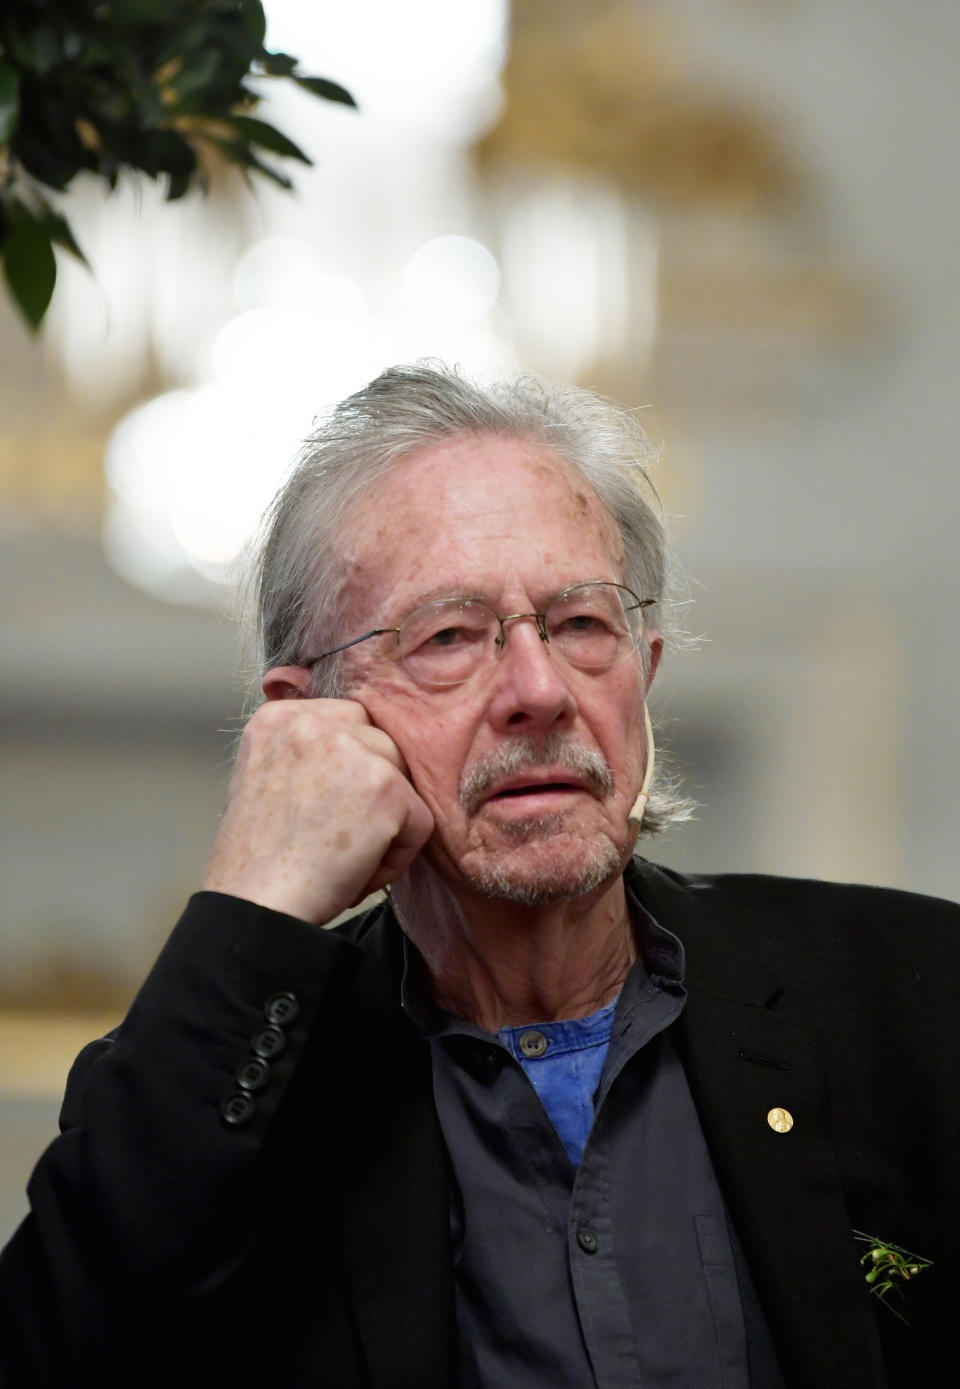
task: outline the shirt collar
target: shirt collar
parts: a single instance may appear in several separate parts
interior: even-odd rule
[[[626,878],[626,891],[628,906],[637,935],[638,957],[624,982],[617,1011],[621,1017],[653,992],[661,990],[684,997],[685,959],[683,945],[674,934],[659,924],[637,897],[628,871]],[[473,1036],[488,1042],[492,1035],[474,1024],[442,1010],[431,998],[427,966],[413,942],[403,934],[403,969],[401,983],[401,1006],[421,1034],[428,1039],[453,1034]]]

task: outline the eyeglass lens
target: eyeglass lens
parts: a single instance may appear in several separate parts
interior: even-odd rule
[[[400,657],[410,674],[423,684],[452,685],[467,680],[494,649],[500,634],[500,618],[485,604],[477,600],[448,599],[425,604],[414,610],[403,622],[397,636]],[[549,603],[544,614],[548,642],[568,663],[582,669],[602,670],[627,657],[636,647],[641,627],[639,611],[626,611],[635,604],[631,594],[614,584],[594,583],[570,588]],[[504,635],[507,640],[511,619],[507,618]]]

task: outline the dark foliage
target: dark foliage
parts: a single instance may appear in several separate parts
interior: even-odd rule
[[[6,0],[0,8],[0,255],[10,293],[33,330],[40,326],[54,290],[56,275],[55,244],[84,259],[65,218],[48,203],[47,190],[64,191],[81,170],[95,174],[113,188],[122,170],[133,170],[164,181],[168,200],[178,199],[194,187],[206,187],[205,167],[211,152],[240,168],[245,175],[260,174],[289,189],[291,181],[273,160],[311,161],[291,139],[253,113],[260,100],[249,79],[262,76],[294,82],[322,99],[355,105],[349,93],[331,80],[300,74],[296,57],[264,50],[265,18],[260,0]]]

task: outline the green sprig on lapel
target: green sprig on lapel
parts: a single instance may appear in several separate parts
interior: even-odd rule
[[[932,1261],[912,1253],[901,1246],[888,1242],[855,1229],[853,1233],[857,1241],[867,1246],[866,1251],[861,1257],[860,1264],[867,1269],[865,1276],[870,1292],[885,1304],[893,1314],[904,1324],[909,1325],[908,1319],[895,1304],[898,1298],[902,1298],[902,1284],[915,1277],[931,1265]]]

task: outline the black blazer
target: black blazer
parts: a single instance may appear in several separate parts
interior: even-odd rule
[[[451,1389],[457,1376],[446,1156],[433,1105],[429,1054],[398,1006],[401,935],[387,906],[329,932],[236,899],[206,892],[193,898],[120,1029],[83,1051],[71,1074],[58,1137],[40,1161],[29,1186],[33,1211],[0,1259],[0,1385],[30,1387],[206,1384]],[[879,1389],[937,1382],[957,1294],[960,1029],[960,908],[902,892],[751,876],[691,879],[639,861],[627,871],[644,905],[686,945],[689,998],[675,1032],[708,1143],[790,1386],[796,1389]],[[936,1261],[911,1287],[910,1330],[867,1295],[854,1228],[897,1243]],[[261,1086],[244,1092],[235,1075],[264,1049],[271,1055],[244,1075]],[[793,1127],[779,1134],[766,1121],[774,1106],[791,1112]],[[296,1016],[287,1003],[265,1015],[271,999],[294,993]]]

